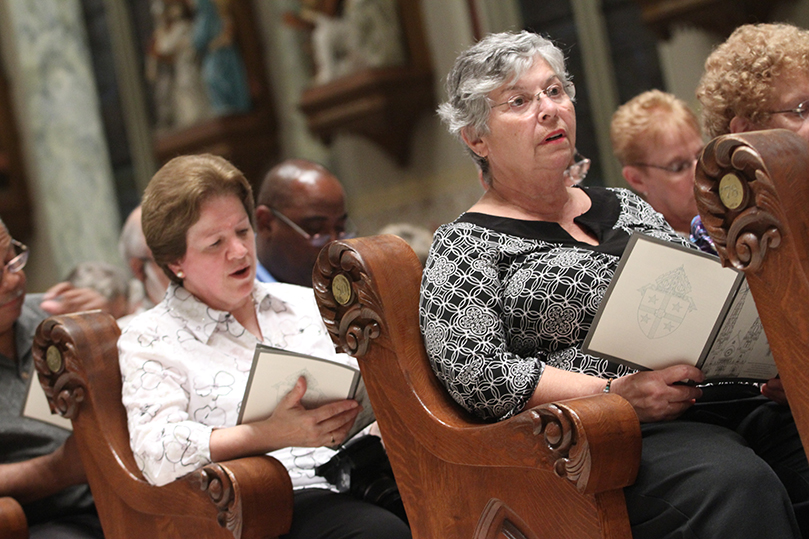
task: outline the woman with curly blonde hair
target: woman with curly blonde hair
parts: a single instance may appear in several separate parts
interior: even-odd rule
[[[702,106],[702,123],[705,134],[712,138],[725,134],[775,128],[788,128],[809,140],[809,124],[803,120],[805,116],[809,117],[809,31],[786,24],[742,25],[706,59],[704,73],[697,89],[697,96]]]
[[[809,98],[809,31],[787,24],[751,24],[738,27],[725,42],[716,48],[706,61],[705,71],[695,93],[702,106],[702,125],[704,134],[711,138],[730,133],[738,133],[766,129],[783,128],[791,130],[809,141]],[[691,222],[691,239],[704,251],[715,253],[713,242],[703,225],[699,215]]]

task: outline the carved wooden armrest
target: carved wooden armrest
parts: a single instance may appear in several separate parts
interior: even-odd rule
[[[269,456],[257,456],[210,464],[172,483],[158,487],[146,482],[138,468],[130,448],[125,409],[121,401],[121,384],[117,352],[118,326],[110,316],[97,311],[48,318],[38,327],[33,352],[35,367],[52,409],[71,420],[82,461],[104,525],[103,508],[108,499],[117,500],[141,515],[213,519],[241,539],[279,536],[288,532],[292,514],[292,486],[288,473],[281,463]],[[98,490],[104,490],[104,496],[97,496]]]
[[[806,207],[809,196],[809,146],[804,138],[789,130],[774,129],[719,136],[706,145],[696,170],[695,195],[702,220],[713,241],[722,263],[744,272],[795,420],[805,448],[809,446],[809,370],[805,367],[809,361],[809,240],[809,220]]]
[[[808,160],[806,143],[802,138],[788,130],[778,129],[720,136],[706,146],[696,171],[695,196],[703,224],[714,241],[715,248],[724,265],[751,273],[758,272],[768,251],[779,247],[789,219],[783,207],[794,206],[800,210],[805,202],[805,173]],[[782,182],[782,189],[791,196],[781,199],[774,184],[776,177]]]
[[[528,467],[547,470],[572,482],[581,493],[590,494],[621,488],[633,484],[640,464],[641,442],[640,423],[632,406],[619,395],[596,395],[536,406],[500,423],[459,426],[451,426],[437,418],[432,421],[419,421],[420,428],[411,433],[420,443],[445,461],[472,466],[501,466]]]
[[[580,492],[593,493],[624,487],[634,483],[639,468],[641,452],[641,437],[640,424],[636,413],[628,401],[617,395],[606,394],[580,398],[537,406],[527,412],[535,426],[535,433],[541,433],[549,451],[555,460],[553,464],[555,473],[574,482]]]
[[[274,537],[286,534],[290,530],[292,516],[293,494],[291,480],[285,467],[275,458],[268,456],[256,456],[209,464],[188,476],[187,481],[206,493],[218,511],[217,520],[221,526],[233,532],[234,537],[247,539],[247,535],[243,534],[242,524],[248,521],[251,525],[251,529],[260,531],[260,537]]]
[[[27,521],[21,505],[13,498],[9,497],[0,497],[0,536],[4,539],[28,539],[29,535]]]
[[[375,361],[376,379],[365,379],[378,414],[398,414],[402,424],[418,426],[409,430],[409,435],[440,459],[457,464],[473,466],[512,466],[545,469],[567,478],[582,492],[588,494],[621,488],[632,483],[637,475],[640,459],[641,438],[638,418],[630,404],[618,395],[601,395],[542,405],[499,423],[485,424],[459,412],[428,367],[418,322],[418,295],[420,270],[414,253],[397,238],[383,236],[333,242],[320,255],[314,283],[321,313],[338,349],[359,358],[361,367]],[[391,267],[388,258],[395,259],[398,266]],[[372,346],[374,358],[367,357]],[[383,298],[379,290],[388,292]],[[383,436],[385,426],[380,419]]]

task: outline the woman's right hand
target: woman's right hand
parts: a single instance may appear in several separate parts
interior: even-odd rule
[[[700,397],[702,392],[699,388],[681,383],[685,381],[699,383],[705,380],[701,370],[695,367],[687,365],[676,365],[664,369],[652,371],[642,371],[613,380],[610,391],[623,397],[632,404],[641,422],[649,422],[671,420],[678,417],[694,404],[695,399]]]
[[[343,400],[327,404],[308,410],[300,403],[307,389],[306,379],[301,376],[293,388],[279,403],[268,419],[256,422],[255,426],[261,432],[265,432],[284,447],[309,447],[332,446],[343,442],[362,407],[354,400]]]

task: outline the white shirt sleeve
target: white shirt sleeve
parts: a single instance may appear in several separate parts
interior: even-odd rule
[[[136,324],[135,328],[131,326],[119,338],[119,360],[123,383],[122,400],[127,412],[130,442],[136,462],[147,480],[154,485],[160,486],[171,482],[211,462],[210,455],[210,439],[212,428],[189,417],[189,381],[183,370],[173,365],[171,359],[188,353],[176,348],[168,339],[162,338],[156,326],[151,328],[144,324]]]

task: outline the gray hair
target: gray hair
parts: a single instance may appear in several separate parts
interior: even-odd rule
[[[119,297],[128,297],[128,279],[126,273],[119,267],[100,261],[84,262],[77,265],[65,279],[76,288],[90,288],[98,292],[109,301],[113,301]]]
[[[130,258],[135,258],[142,259],[151,257],[141,225],[141,209],[139,205],[130,214],[125,222],[119,237],[119,251],[123,261],[128,265]]]
[[[545,60],[560,80],[571,100],[575,99],[575,88],[566,69],[564,53],[548,39],[531,32],[523,31],[519,33],[509,32],[490,34],[460,54],[447,76],[446,85],[448,99],[438,107],[438,114],[450,132],[460,139],[463,129],[469,129],[469,135],[475,137],[489,133],[488,122],[492,104],[488,94],[507,83],[514,82],[532,67],[537,56]],[[470,154],[482,171],[484,180],[491,181],[487,159],[474,153],[467,147]]]

